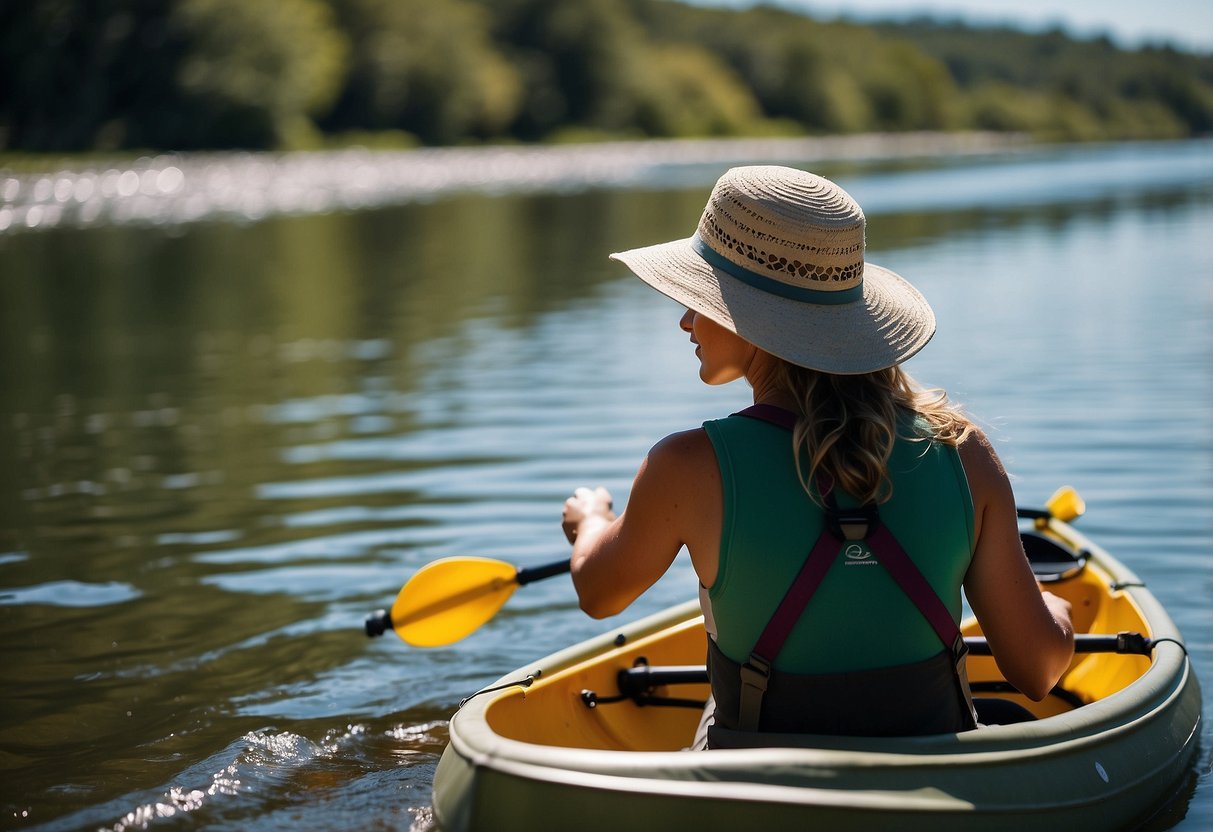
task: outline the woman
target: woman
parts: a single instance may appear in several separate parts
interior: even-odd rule
[[[1072,661],[1073,641],[1069,603],[1040,590],[1023,553],[1009,480],[987,438],[941,395],[921,391],[898,365],[920,350],[935,332],[934,314],[923,297],[899,275],[864,261],[864,215],[851,196],[827,179],[789,168],[766,166],[732,169],[718,181],[693,237],[613,255],[647,283],[686,306],[680,325],[696,346],[702,381],[715,386],[743,378],[753,387],[754,408],[660,440],[640,466],[625,514],[615,517],[607,491],[580,489],[564,504],[563,527],[573,545],[573,579],[584,611],[599,618],[620,612],[664,574],[681,548],[687,548],[702,587],[714,705],[713,746],[758,732],[908,735],[966,730],[975,726],[958,629],[962,586],[1007,680],[1034,701],[1044,697]]]

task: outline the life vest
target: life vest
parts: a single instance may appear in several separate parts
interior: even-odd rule
[[[731,660],[709,639],[708,667],[716,706],[715,725],[709,729],[709,747],[748,744],[737,737],[752,733],[833,734],[871,736],[919,735],[965,731],[977,727],[966,671],[966,648],[959,629],[950,612],[887,527],[882,524],[876,504],[840,509],[831,484],[821,479],[815,484],[825,504],[826,522],[803,565],[743,664]],[[850,542],[863,541],[884,569],[932,627],[944,649],[924,660],[897,666],[836,673],[803,674],[774,670],[773,663],[833,562]],[[792,428],[795,415],[778,408],[758,404],[737,414]]]

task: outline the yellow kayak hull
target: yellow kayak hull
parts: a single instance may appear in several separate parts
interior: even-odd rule
[[[718,830],[802,828],[915,830],[1129,828],[1166,802],[1189,767],[1199,736],[1201,693],[1172,620],[1136,575],[1066,524],[1053,520],[1042,533],[1065,547],[1088,555],[1085,567],[1048,586],[1073,603],[1076,631],[1094,633],[1139,632],[1157,641],[1152,657],[1106,653],[1078,654],[1053,696],[1038,704],[1014,693],[997,693],[1031,708],[1039,720],[958,734],[907,738],[798,737],[794,746],[731,750],[687,751],[700,716],[696,709],[637,705],[631,700],[587,706],[581,692],[615,693],[617,672],[642,660],[652,666],[702,664],[707,648],[698,603],[685,604],[561,651],[498,680],[494,691],[471,697],[450,721],[450,740],[435,775],[434,809],[443,830],[562,830],[675,829]],[[976,690],[1003,681],[991,657],[970,656],[968,674]],[[706,684],[669,686],[668,696],[706,699]],[[965,635],[980,633],[975,621],[965,621]]]

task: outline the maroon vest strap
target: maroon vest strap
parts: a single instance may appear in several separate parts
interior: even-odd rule
[[[960,631],[950,612],[918,568],[889,530],[877,518],[868,530],[866,540],[876,559],[928,622],[946,649],[956,652]],[[767,663],[772,664],[821,583],[844,543],[830,528],[827,523],[795,578],[756,643],[752,653]]]
[[[797,622],[801,618],[808,603],[817,590],[841,548],[842,542],[827,531],[823,530],[791,585],[754,646],[752,653],[769,663],[773,663]]]
[[[868,529],[867,540],[873,554],[928,622],[946,648],[952,651],[960,631],[948,610],[912,560],[887,528],[878,520]],[[823,579],[837,553],[844,542],[829,531],[828,522],[802,567],[754,648],[754,652],[769,662],[773,660]],[[783,408],[768,404],[754,404],[734,414],[764,421],[790,430],[794,427],[797,415]],[[818,492],[827,496],[832,489],[827,481],[817,481]],[[829,499],[829,509],[837,510],[833,500]]]
[[[947,650],[955,651],[960,631],[950,612],[918,568],[886,527],[879,523],[869,534],[867,541],[876,558],[929,623]]]
[[[797,418],[796,414],[778,406],[767,404],[754,404],[732,415],[748,417],[771,423],[789,430],[794,429]]]

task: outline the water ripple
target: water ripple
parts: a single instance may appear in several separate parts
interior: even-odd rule
[[[0,606],[37,604],[64,607],[105,607],[124,603],[140,597],[142,593],[132,585],[120,582],[87,583],[71,580],[62,580],[26,587],[0,589]]]

